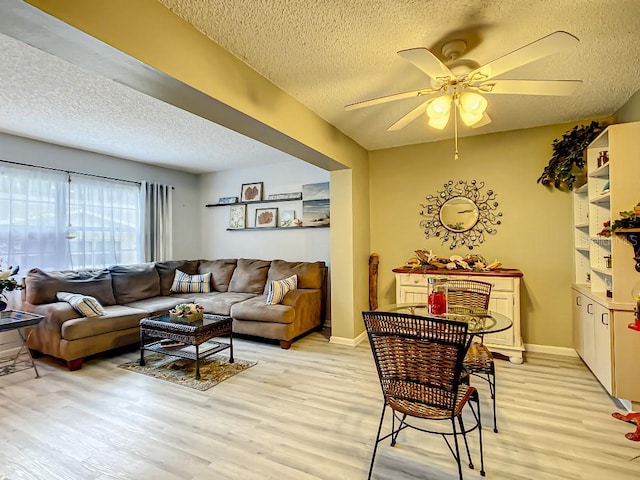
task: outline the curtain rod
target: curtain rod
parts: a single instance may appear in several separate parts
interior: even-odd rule
[[[0,162],[29,167],[49,170],[61,172],[69,174],[81,175],[85,176],[98,178],[134,184],[141,185],[141,182],[136,181],[128,180],[105,176],[95,174],[91,174],[79,172],[63,169],[30,164],[0,159]],[[171,186],[172,190],[176,187]]]

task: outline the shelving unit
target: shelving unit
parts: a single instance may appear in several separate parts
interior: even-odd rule
[[[587,183],[574,191],[573,203],[574,257],[573,310],[574,348],[608,392],[621,399],[640,401],[640,386],[630,383],[628,355],[620,346],[628,342],[623,336],[627,335],[621,326],[632,322],[635,303],[631,297],[632,286],[640,280],[640,276],[634,269],[633,248],[617,236],[607,237],[597,235],[604,229],[604,223],[617,219],[620,211],[630,210],[640,199],[640,192],[637,188],[636,173],[637,156],[640,149],[640,122],[610,125],[585,150],[587,174]],[[608,159],[606,163],[598,165],[601,152],[607,152]],[[606,256],[611,258],[609,267]]]
[[[257,201],[248,201],[242,202],[226,203],[206,204],[205,207],[227,207],[235,205],[252,205],[256,204],[277,203],[295,201],[300,201],[303,199],[302,198],[282,199],[263,200]]]

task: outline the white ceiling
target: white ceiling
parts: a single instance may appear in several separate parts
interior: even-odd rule
[[[478,129],[461,128],[461,136],[547,125],[613,114],[640,86],[640,0],[442,0],[350,1],[242,0],[158,0],[368,150],[432,141],[452,137],[451,129],[436,132],[418,119],[397,133],[385,129],[418,103],[419,99],[408,99],[346,113],[345,104],[429,85],[427,76],[397,55],[397,50],[422,46],[438,53],[444,41],[461,38],[470,45],[464,57],[483,64],[559,29],[567,31],[581,39],[578,46],[507,73],[500,78],[581,79],[583,84],[572,97],[491,96],[488,111],[494,123]],[[292,160],[291,156],[60,59],[0,33],[0,131],[197,173]]]

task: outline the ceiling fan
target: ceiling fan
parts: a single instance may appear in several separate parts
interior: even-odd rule
[[[404,127],[426,112],[429,126],[438,129],[444,129],[448,123],[453,108],[454,114],[454,132],[457,158],[457,111],[465,125],[472,127],[484,126],[492,121],[486,113],[488,102],[484,95],[507,94],[569,96],[581,85],[582,80],[511,80],[494,78],[514,69],[577,44],[579,40],[574,36],[564,31],[557,31],[511,52],[482,66],[470,65],[469,61],[457,61],[466,49],[466,43],[462,40],[456,40],[443,44],[442,53],[448,60],[450,67],[441,62],[431,51],[422,47],[399,51],[398,54],[418,68],[430,78],[430,86],[426,88],[384,96],[354,103],[345,106],[345,110],[353,110],[407,98],[424,97],[426,100],[410,111],[389,127],[386,131],[395,131]]]

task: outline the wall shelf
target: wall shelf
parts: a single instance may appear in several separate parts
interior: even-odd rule
[[[242,202],[226,203],[206,204],[205,207],[227,207],[235,205],[249,205],[271,203],[277,203],[295,201],[302,201],[301,196],[300,198],[284,199],[262,200],[258,201]]]
[[[240,231],[253,230],[251,231],[258,230],[292,230],[311,229],[326,228],[330,228],[330,225],[309,226],[301,225],[303,226],[295,227],[251,227],[239,228],[235,229],[229,228],[225,229],[228,231]]]
[[[610,191],[608,190],[594,197],[590,200],[590,203],[595,204],[600,204],[609,203],[610,201]]]

